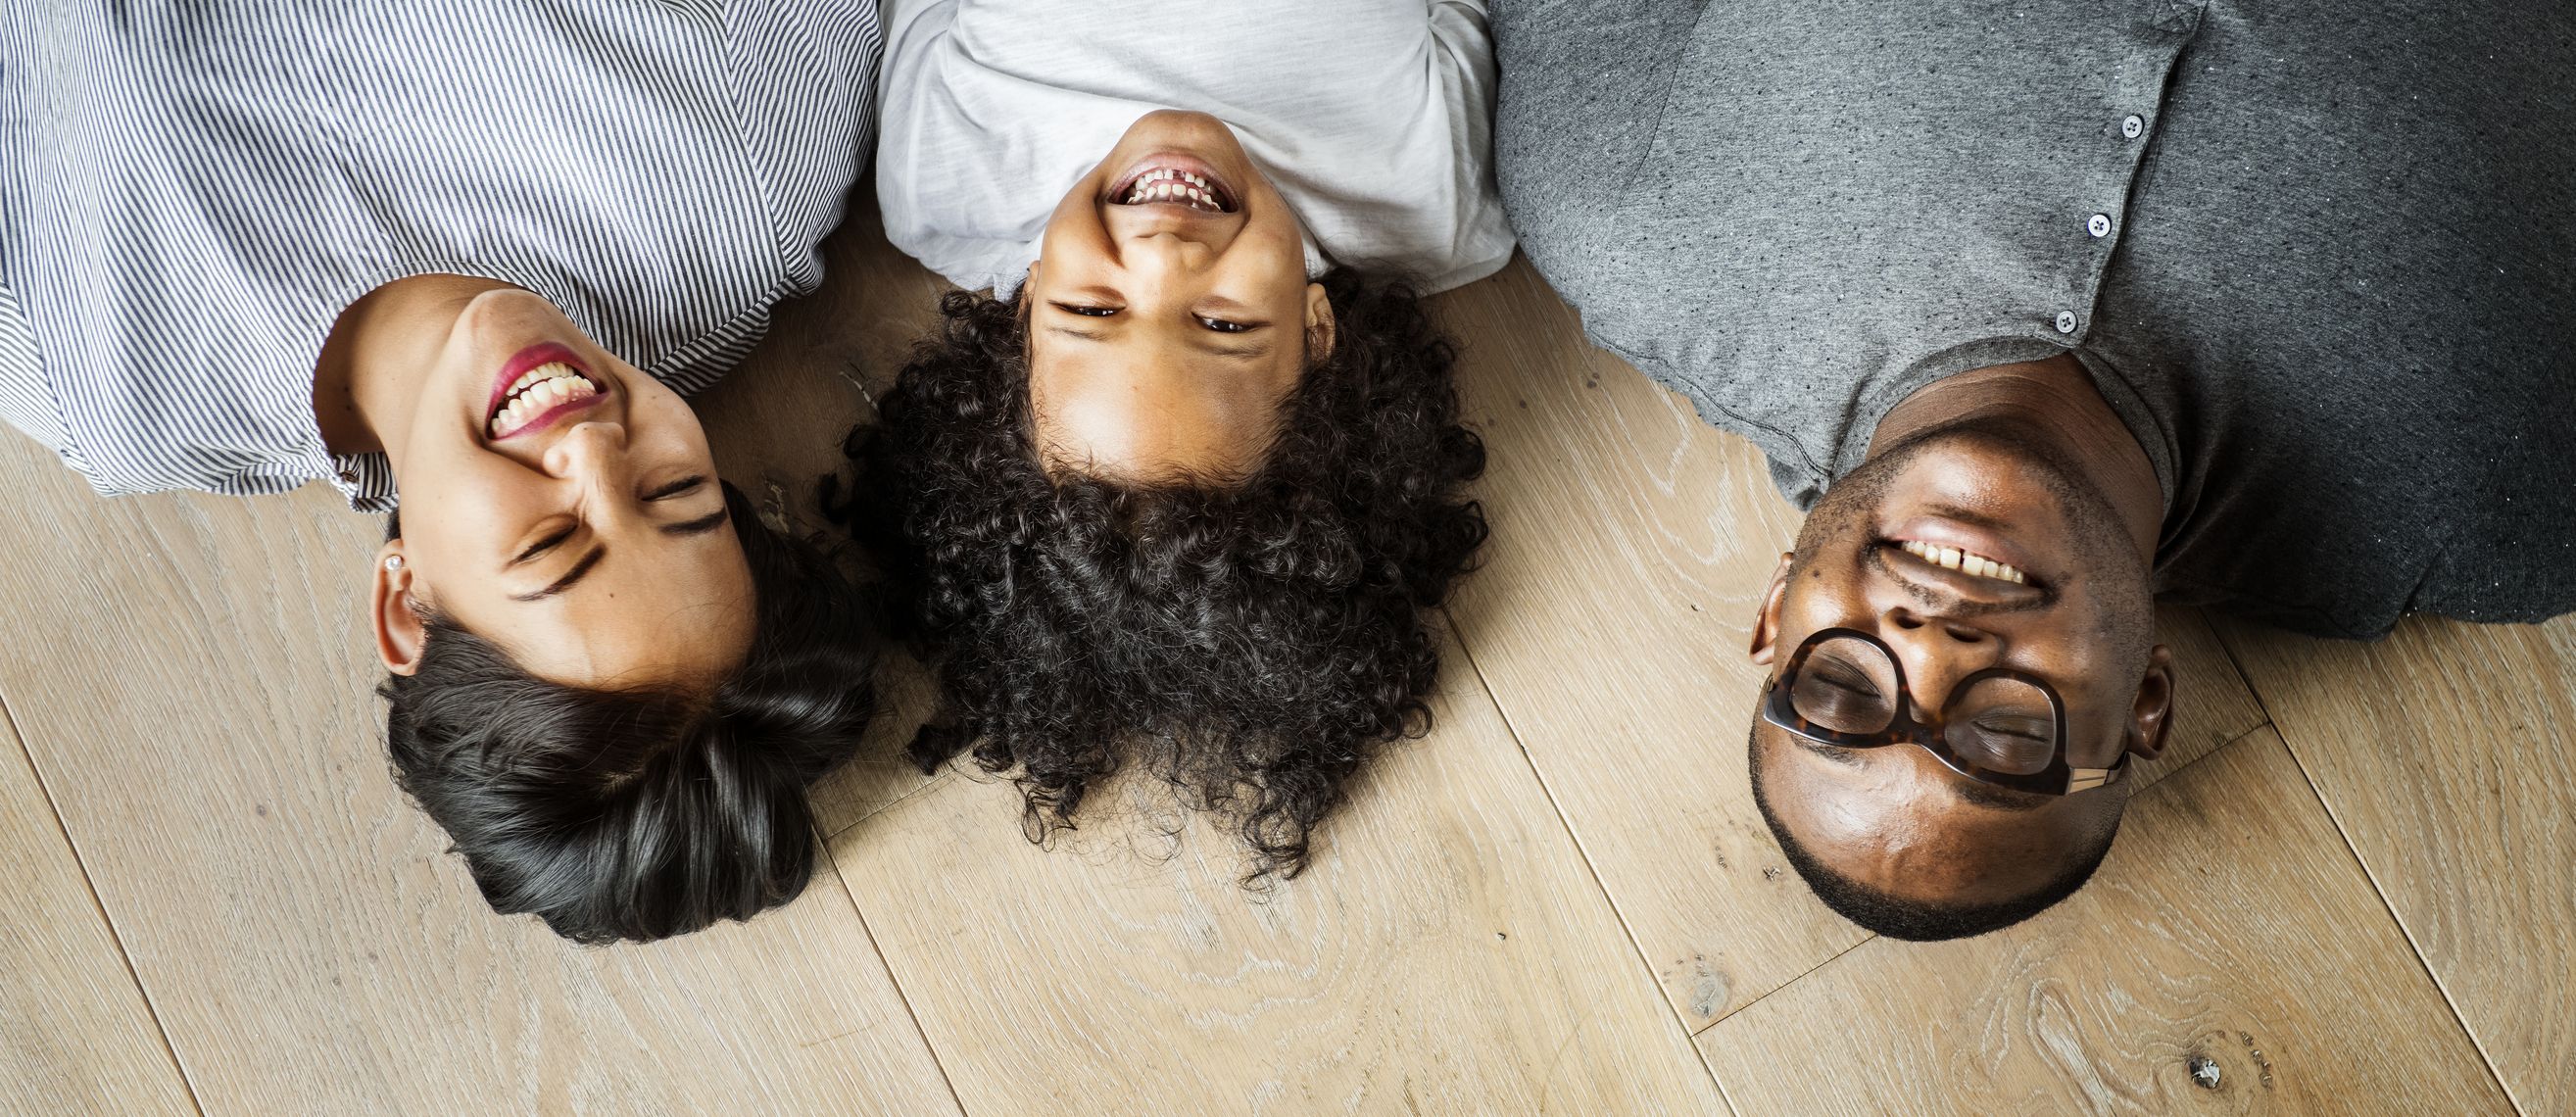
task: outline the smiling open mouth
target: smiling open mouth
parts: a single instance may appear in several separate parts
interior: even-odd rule
[[[487,434],[497,441],[542,428],[565,414],[597,403],[607,390],[576,365],[577,358],[563,346],[547,345],[525,350],[504,367],[508,380],[495,394],[487,416]]]
[[[1155,164],[1141,171],[1120,185],[1111,195],[1114,203],[1124,205],[1175,204],[1205,214],[1225,214],[1235,212],[1238,204],[1232,191],[1220,178],[1199,168]]]
[[[1973,576],[1994,579],[2020,585],[2027,584],[2027,577],[2024,572],[2010,565],[1976,554],[1920,541],[1909,540],[1900,543],[1900,549],[1910,555],[1946,569],[1955,570]]]

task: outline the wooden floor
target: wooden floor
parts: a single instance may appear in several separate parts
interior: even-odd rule
[[[1373,768],[1307,876],[1262,898],[1237,890],[1232,847],[1146,796],[1127,797],[1051,850],[1022,841],[1011,787],[954,770],[926,779],[895,761],[895,741],[924,707],[918,676],[893,670],[898,710],[867,757],[821,790],[831,867],[795,905],[752,922],[645,948],[580,949],[485,910],[439,833],[389,785],[360,602],[375,524],[323,489],[259,501],[180,495],[104,501],[14,432],[0,446],[0,1111],[11,1113],[1473,1113],[1678,1114],[2227,1112],[2560,1114],[2575,1111],[2576,799],[2576,618],[2532,629],[2415,622],[2381,645],[2324,644],[2170,609],[2161,618],[2183,674],[2180,731],[2093,886],[2053,912],[1994,937],[1929,946],[1874,940],[1828,914],[1787,869],[1749,801],[1741,745],[1757,674],[1741,657],[1757,593],[1796,525],[1748,444],[1700,425],[1685,404],[1582,341],[1574,315],[1521,263],[1435,303],[1463,343],[1466,402],[1491,447],[1489,561],[1454,600],[1438,729]],[[865,213],[831,243],[832,286],[786,311],[760,357],[703,401],[726,471],[782,516],[810,519],[811,484],[929,316],[939,283],[885,247]]]

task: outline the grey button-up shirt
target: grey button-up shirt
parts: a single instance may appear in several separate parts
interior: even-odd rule
[[[1583,313],[1588,333],[1765,450],[1782,490],[1803,505],[1862,460],[1879,418],[1913,389],[1962,370],[2073,351],[2147,450],[2169,500],[2157,562],[2160,590],[2323,634],[2375,636],[2415,608],[2483,620],[2532,620],[2576,608],[2576,44],[2576,7],[2479,0],[2432,9],[2169,0],[2035,0],[2019,4],[1497,0],[1492,12],[1501,71],[1496,164],[1507,207],[1531,259]]]

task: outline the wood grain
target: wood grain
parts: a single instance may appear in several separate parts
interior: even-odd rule
[[[100,500],[31,442],[0,436],[0,490],[11,494],[14,521],[0,559],[0,616],[8,617],[0,689],[201,1102],[214,1113],[954,1111],[944,1082],[835,875],[822,873],[800,902],[751,922],[644,948],[574,949],[530,919],[491,916],[441,834],[394,790],[385,766],[373,660],[361,630],[363,580],[380,526],[317,486],[289,497],[243,500],[196,495]]]
[[[2576,787],[2567,776],[2576,752],[2576,615],[2537,626],[2484,626],[2427,618],[2407,621],[2383,643],[2328,642],[2233,623],[2220,630],[2359,857],[2522,1110],[2530,1114],[2576,1112],[2576,1019],[2566,1001],[2576,970]]]
[[[842,441],[855,424],[874,421],[874,395],[888,389],[906,351],[935,324],[937,299],[949,286],[886,243],[871,200],[863,192],[851,201],[855,212],[822,244],[827,280],[816,293],[777,308],[770,333],[739,370],[692,401],[707,430],[721,473],[754,499],[772,525],[812,538],[843,553],[866,593],[870,573],[824,516],[816,498],[819,478],[842,470]],[[825,833],[834,832],[919,789],[928,779],[900,756],[915,726],[928,717],[934,697],[929,680],[899,649],[889,648],[876,679],[883,711],[854,762],[820,782],[813,795],[817,818]]]
[[[1021,838],[1018,793],[1007,783],[953,777],[838,835],[833,853],[970,1113],[1719,1113],[1724,1106],[1682,1032],[1660,1008],[1632,947],[1495,711],[1453,650],[1433,734],[1378,758],[1346,811],[1328,824],[1313,869],[1262,898],[1236,887],[1240,861],[1226,836],[1174,813],[1157,791],[1131,783],[1053,850]]]
[[[2229,745],[2134,800],[2119,841],[2094,884],[2051,911],[1991,936],[1924,945],[1876,938],[1702,1033],[1698,1040],[1732,1099],[1748,1113],[2510,1113],[2509,1103],[2464,1035],[2277,736],[2267,727]],[[2216,1064],[2215,1088],[2194,1083],[2194,1058]]]
[[[1659,977],[1673,1009],[1697,1029],[1773,990],[1865,937],[1815,901],[1791,873],[1753,806],[1743,764],[1745,731],[1762,674],[1744,660],[1750,624],[1779,553],[1789,548],[1800,516],[1772,488],[1761,455],[1749,443],[1703,424],[1687,403],[1583,339],[1575,316],[1521,259],[1497,277],[1436,299],[1438,314],[1462,339],[1462,393],[1492,457],[1482,493],[1494,526],[1484,569],[1467,582],[1453,606],[1462,640]],[[2169,754],[2145,773],[2149,781],[2262,723],[2264,717],[2195,611],[2160,612],[2161,638],[2175,647],[2182,701]]]
[[[6,715],[0,713],[0,896],[7,900],[0,908],[0,1113],[87,1114],[193,1113],[194,1104],[71,848]],[[19,654],[15,648],[0,648],[0,655]]]

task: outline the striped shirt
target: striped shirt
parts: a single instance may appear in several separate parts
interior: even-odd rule
[[[390,509],[396,493],[381,455],[337,456],[325,449],[311,403],[314,362],[340,311],[376,286],[414,274],[454,272],[517,284],[549,299],[594,340],[684,394],[710,385],[751,349],[777,300],[812,290],[821,278],[817,242],[840,220],[844,195],[866,163],[880,38],[873,0],[474,0],[352,5],[307,0],[155,6],[75,1],[0,9],[0,416],[46,444],[106,495],[173,489],[261,495],[328,478],[362,511]]]

